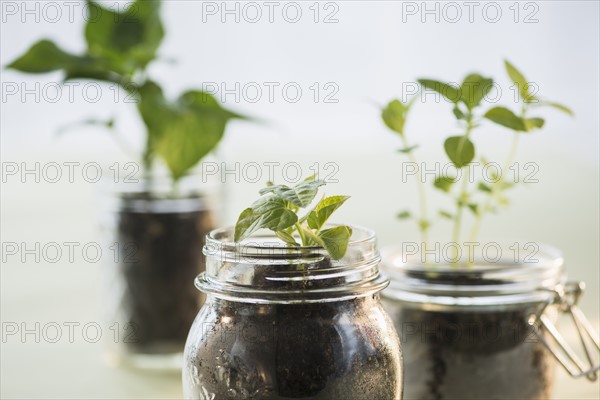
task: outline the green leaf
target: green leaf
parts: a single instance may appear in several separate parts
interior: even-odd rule
[[[308,219],[308,224],[312,229],[316,229],[318,230],[322,228],[332,214],[340,207],[344,204],[344,202],[350,198],[349,196],[333,196],[327,197],[321,200],[317,205],[315,209],[309,214]]]
[[[451,186],[455,183],[455,179],[445,176],[440,176],[435,179],[434,183],[434,187],[441,190],[445,192],[449,192],[451,188]]]
[[[33,45],[27,52],[19,57],[7,66],[7,68],[29,73],[46,73],[59,70],[64,71],[66,79],[79,78],[86,78],[117,82],[119,81],[119,77],[107,69],[102,60],[98,60],[88,56],[79,56],[68,53],[61,49],[54,43],[48,40],[41,40]]]
[[[165,98],[161,87],[153,81],[148,81],[138,89],[139,95],[139,100],[137,104],[138,110],[147,129],[147,142],[144,157],[147,166],[154,156],[156,144],[171,120],[175,118],[175,112]]]
[[[423,232],[427,231],[428,230],[430,226],[430,222],[426,220],[422,219],[421,218],[418,222],[419,229]]]
[[[160,18],[160,1],[152,0],[137,0],[122,12],[115,12],[101,6],[96,1],[88,0],[87,5],[88,15],[86,20],[85,33],[89,54],[108,61],[112,69],[123,74],[130,75],[138,68],[143,68],[155,58],[157,50],[164,36],[164,30]]]
[[[313,201],[318,191],[319,187],[325,185],[324,180],[312,180],[308,181],[303,181],[292,188],[284,185],[279,185],[268,188],[272,190],[274,194],[287,201],[299,207],[306,207]]]
[[[408,211],[400,211],[396,216],[397,218],[402,220],[411,218],[411,213]]]
[[[347,226],[339,226],[321,231],[318,235],[324,244],[324,248],[326,249],[333,259],[341,259],[345,254],[347,250],[350,238],[352,234],[352,229]]]
[[[284,231],[279,231],[275,232],[276,236],[286,243],[287,244],[295,247],[299,246],[299,245],[293,237],[293,236],[288,233]]]
[[[418,82],[424,87],[432,90],[440,94],[444,97],[451,102],[456,103],[461,100],[461,94],[460,90],[450,85],[436,80],[428,79],[419,79]]]
[[[456,118],[460,120],[465,119],[466,116],[465,115],[460,109],[458,106],[458,104],[456,104],[453,108],[453,114],[454,114]]]
[[[300,227],[302,231],[302,232],[306,239],[306,243],[304,244],[311,246],[313,245],[318,246],[325,248],[325,244],[323,240],[310,229],[302,225]]]
[[[491,121],[495,123],[516,131],[526,131],[527,129],[525,123],[523,119],[514,114],[511,110],[503,107],[495,107],[485,112],[484,117]]]
[[[492,190],[487,184],[480,182],[477,187],[478,190],[480,191],[489,193],[493,191]]]
[[[41,40],[33,45],[28,51],[9,64],[7,68],[18,70],[22,72],[33,73],[45,73],[66,68],[71,65],[76,63],[81,62],[81,58],[77,56],[68,53],[59,48],[56,44],[49,40]]]
[[[545,120],[541,118],[536,117],[534,118],[528,118],[524,120],[526,129],[528,131],[530,131],[534,129],[538,129],[543,128]]]
[[[245,209],[240,215],[235,227],[234,240],[238,242],[249,236],[257,230],[262,228],[277,231],[282,231],[294,225],[298,219],[295,213],[285,207],[285,203],[282,199],[275,197],[268,197],[259,200],[249,208]]]
[[[522,73],[513,65],[509,61],[505,60],[505,68],[507,73],[510,78],[517,86],[519,93],[520,97],[526,102],[531,102],[538,98],[530,93],[530,86],[528,82]]]
[[[234,239],[235,242],[238,242],[245,238],[249,236],[254,232],[259,229],[259,215],[255,214],[254,210],[251,208],[245,208],[239,216],[235,226]]]
[[[562,111],[570,116],[574,116],[574,114],[572,110],[566,106],[559,103],[553,102],[543,102],[542,105],[552,107],[561,111]]]
[[[461,101],[466,105],[469,110],[471,110],[479,105],[484,97],[487,95],[493,86],[493,79],[484,77],[478,74],[469,74],[464,80],[460,87]]]
[[[203,158],[215,148],[223,137],[226,125],[231,118],[244,118],[222,108],[213,96],[207,93],[199,91],[189,91],[181,95],[177,102],[170,102],[164,97],[162,89],[155,82],[147,81],[139,90],[140,98],[138,108],[148,130],[146,162],[151,160],[155,153],[164,160],[174,180],[180,179]]]
[[[383,120],[387,127],[398,134],[403,135],[404,133],[404,127],[406,120],[407,114],[410,108],[410,105],[406,105],[398,100],[393,100],[382,110],[381,115]]]
[[[454,218],[452,214],[451,213],[444,210],[440,210],[439,213],[440,216],[447,219],[452,219]]]
[[[475,154],[474,144],[465,136],[456,136],[447,138],[444,144],[445,151],[449,158],[457,168],[461,168],[466,165],[470,163],[474,158]]]
[[[470,203],[469,205],[468,203],[468,207],[472,212],[473,214],[478,215],[478,205],[474,203]]]
[[[418,145],[414,145],[401,149],[399,149],[398,152],[406,154],[411,152],[415,149],[418,148]]]

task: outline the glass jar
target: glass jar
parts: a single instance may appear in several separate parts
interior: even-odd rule
[[[331,260],[323,249],[315,247],[288,247],[271,234],[253,237],[239,244],[233,243],[233,228],[217,229],[207,236],[204,252],[207,258],[207,269],[196,279],[196,286],[208,296],[193,325],[185,347],[183,375],[184,398],[191,399],[282,399],[300,398],[323,399],[401,399],[402,385],[401,353],[398,338],[392,323],[380,304],[379,292],[389,283],[378,272],[380,258],[374,233],[369,230],[355,227],[346,255],[340,260]]]
[[[214,229],[213,192],[207,189],[199,176],[190,176],[182,179],[175,193],[171,179],[134,179],[116,184],[110,181],[105,189],[104,203],[105,217],[102,222],[106,245],[111,251],[110,264],[105,266],[106,305],[105,318],[112,331],[109,358],[113,363],[124,363],[138,368],[176,370],[181,368],[183,350],[187,334],[204,299],[191,282],[203,269],[204,264],[202,246],[206,234]]]
[[[393,320],[401,339],[405,366],[405,399],[550,399],[556,360],[545,344],[548,340],[548,326],[553,328],[566,280],[564,261],[559,251],[550,247],[529,243],[523,246],[515,245],[508,247],[493,246],[495,254],[475,256],[473,264],[459,266],[440,263],[427,264],[418,256],[408,256],[399,247],[384,250],[382,269],[391,279],[391,284],[383,293],[384,305]]]

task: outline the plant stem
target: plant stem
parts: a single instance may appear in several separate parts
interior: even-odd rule
[[[463,203],[467,196],[468,192],[468,185],[470,176],[468,167],[462,169],[465,173],[458,199],[457,200],[457,208],[454,221],[453,237],[453,241],[457,247],[454,247],[455,253],[452,263],[453,267],[458,265],[458,246],[460,246],[460,237],[462,217],[463,210],[465,205]]]
[[[299,223],[296,223],[294,226],[296,227],[296,231],[297,230],[301,240],[303,246],[307,246],[307,242],[305,236],[301,227]]]
[[[483,207],[478,211],[475,222],[471,231],[470,237],[470,241],[474,242],[478,235],[484,215],[491,209],[492,202],[499,194],[501,185],[504,181],[503,175],[510,167],[516,155],[520,134],[519,132],[515,131],[513,135],[513,138],[510,150],[504,165],[503,165],[499,179],[492,183],[489,194]]]
[[[418,195],[419,203],[419,228],[420,228],[423,245],[427,248],[428,246],[428,231],[429,227],[424,225],[428,223],[426,194],[421,172],[421,169],[418,164],[416,158],[411,150],[407,154],[410,162],[412,162],[416,166],[417,170],[417,178],[416,183]],[[404,148],[408,148],[409,147],[406,139],[404,135],[401,135],[401,138]]]
[[[460,241],[460,237],[462,217],[463,209],[465,205],[463,201],[467,198],[468,192],[468,185],[470,177],[468,165],[461,169],[465,174],[460,178],[463,179],[457,202],[457,207],[454,219],[453,238],[455,253],[452,262],[452,266],[458,266],[458,248]],[[465,140],[468,139],[473,128],[472,115],[470,111],[467,116],[467,125],[465,133],[463,137]]]

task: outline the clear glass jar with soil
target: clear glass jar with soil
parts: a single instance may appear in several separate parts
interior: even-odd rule
[[[110,326],[111,334],[109,360],[114,363],[124,364],[144,369],[175,370],[181,369],[183,349],[188,332],[198,311],[204,302],[204,296],[196,290],[192,282],[195,277],[204,270],[204,258],[202,248],[206,234],[215,228],[215,220],[219,218],[215,208],[217,193],[213,186],[202,182],[202,177],[194,175],[182,179],[175,189],[170,179],[154,177],[150,180],[134,179],[118,183],[104,182],[103,208],[105,213],[102,223],[105,243],[112,253],[104,275],[107,293],[105,299],[105,319]]]
[[[382,269],[392,282],[382,295],[384,306],[393,320],[401,340],[405,366],[404,398],[409,400],[434,399],[499,399],[546,400],[551,398],[556,362],[553,349],[546,347],[546,343],[552,343],[547,326],[553,327],[565,296],[565,287],[573,287],[566,280],[564,261],[560,252],[552,247],[531,244],[495,247],[494,255],[458,265],[428,262],[424,264],[421,256],[408,256],[398,248],[388,248],[383,251]],[[595,373],[587,376],[595,379]]]
[[[323,249],[315,247],[288,247],[273,235],[255,236],[239,244],[233,242],[233,230],[229,228],[215,230],[208,235],[204,249],[207,260],[206,272],[197,277],[196,286],[208,296],[192,327],[185,348],[183,375],[184,397],[188,399],[359,399],[400,400],[402,391],[402,371],[399,341],[391,321],[381,306],[379,292],[389,283],[378,272],[379,257],[374,232],[356,226],[345,256],[340,260],[332,260]]]

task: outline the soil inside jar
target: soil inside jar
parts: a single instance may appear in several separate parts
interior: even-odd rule
[[[210,212],[204,209],[184,212],[157,212],[151,209],[146,210],[124,208],[119,212],[118,229],[118,240],[122,251],[119,261],[119,273],[124,285],[120,307],[127,334],[123,339],[124,344],[133,352],[151,354],[164,354],[181,352],[190,328],[204,298],[193,285],[194,278],[202,271],[204,265],[202,248],[205,236],[214,227]],[[145,194],[135,198],[159,202],[163,199],[154,199]],[[123,199],[124,206],[132,198]],[[197,197],[198,202],[203,202],[202,198]]]
[[[529,316],[535,311],[535,306],[529,305],[517,306],[503,310],[450,312],[446,311],[429,311],[407,305],[403,305],[394,317],[401,340],[405,364],[405,399],[425,400],[470,399],[504,399],[545,400],[550,398],[553,378],[554,364],[552,357],[527,321]],[[451,283],[464,285],[475,284],[482,278],[469,274],[456,276]]]
[[[331,302],[296,304],[256,304],[217,300],[202,310],[211,314],[198,317],[216,321],[213,325],[200,327],[203,331],[203,338],[196,348],[186,351],[189,357],[185,362],[194,376],[203,379],[196,387],[197,392],[191,394],[191,398],[238,399],[333,399],[356,400],[361,399],[400,400],[401,377],[399,349],[396,342],[374,322],[374,304],[379,304],[378,294],[363,298]],[[307,290],[307,283],[313,289],[326,283],[305,280],[287,283],[286,290]],[[379,307],[382,317],[390,323],[383,310]]]

